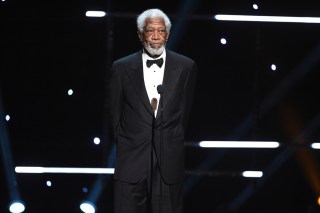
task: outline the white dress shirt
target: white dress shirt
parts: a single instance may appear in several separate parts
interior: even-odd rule
[[[164,52],[157,58],[152,58],[148,56],[144,51],[142,55],[143,65],[143,70],[145,87],[149,98],[149,102],[151,105],[151,100],[154,98],[158,99],[157,100],[157,107],[155,111],[155,115],[156,117],[159,103],[160,95],[157,90],[157,86],[161,84],[162,84],[163,80],[164,72],[166,57],[166,52],[164,49]],[[158,58],[163,58],[163,64],[160,69],[157,64],[153,64],[149,67],[147,67],[146,62],[148,59],[151,60],[160,59]]]

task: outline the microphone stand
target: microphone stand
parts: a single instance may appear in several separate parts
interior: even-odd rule
[[[162,190],[162,158],[163,140],[163,100],[164,102],[163,95],[164,89],[163,85],[158,85],[157,88],[157,90],[160,95],[160,123],[161,121],[160,130],[160,148],[159,153],[160,155],[159,160],[159,164],[160,182],[160,213],[162,213],[162,203],[163,199],[162,192],[163,188]]]
[[[152,119],[152,136],[151,153],[151,171],[150,188],[150,206],[150,212],[152,212],[152,197],[153,179],[153,152],[155,149],[155,131],[155,112],[157,108],[157,100],[158,99],[154,98],[151,100],[152,112],[153,112]]]

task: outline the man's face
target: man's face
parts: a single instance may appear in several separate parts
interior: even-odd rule
[[[166,29],[164,20],[160,17],[156,17],[158,18],[150,18],[146,19],[146,25],[142,33],[138,32],[139,37],[144,47],[152,56],[159,55],[164,51],[165,45],[167,41],[169,34]]]

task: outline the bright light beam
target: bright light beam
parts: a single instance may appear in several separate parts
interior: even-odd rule
[[[106,16],[106,12],[102,11],[87,11],[86,14],[87,17],[102,17]]]
[[[114,168],[85,168],[57,167],[32,167],[20,166],[16,166],[15,169],[16,173],[57,173],[76,174],[114,174]]]
[[[311,146],[313,149],[320,149],[320,143],[312,143]]]
[[[200,143],[199,141],[199,146],[203,148],[277,148],[279,147],[279,143],[278,142],[274,142],[252,141],[201,141]]]
[[[263,176],[263,172],[261,171],[244,171],[242,174],[243,177],[246,177],[259,178]]]
[[[273,22],[292,23],[320,23],[320,18],[318,17],[299,17],[279,16],[264,16],[244,15],[230,15],[222,14],[218,14],[214,16],[214,19],[221,21],[238,21],[257,22]]]

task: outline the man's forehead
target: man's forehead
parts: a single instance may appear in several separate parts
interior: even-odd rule
[[[149,26],[157,25],[161,25],[165,27],[165,22],[163,18],[161,17],[156,17],[154,18],[147,18],[146,21],[146,27]]]

